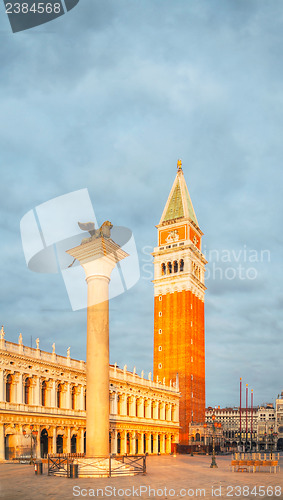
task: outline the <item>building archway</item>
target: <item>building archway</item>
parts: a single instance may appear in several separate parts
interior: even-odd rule
[[[40,442],[41,458],[43,458],[47,456],[48,452],[48,433],[46,429],[43,429],[41,432],[40,438]]]
[[[127,433],[126,436],[126,453],[129,454],[130,454],[130,433]]]
[[[120,454],[121,452],[121,436],[119,431],[117,434],[117,454]]]
[[[77,451],[77,436],[78,435],[74,434],[71,439],[71,453],[75,454]]]
[[[15,451],[13,446],[12,448],[12,441],[13,435],[9,435],[9,434],[5,436],[5,460],[11,460],[15,455]]]
[[[63,452],[63,435],[58,435],[56,441],[56,453],[58,454],[62,454]]]

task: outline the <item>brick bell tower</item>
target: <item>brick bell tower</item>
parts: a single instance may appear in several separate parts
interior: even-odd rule
[[[177,166],[177,174],[162,215],[160,222],[157,226],[158,232],[158,245],[154,250],[154,377],[169,384],[170,380],[175,381],[178,375],[181,395],[180,404],[180,444],[188,444],[190,423],[204,423],[205,419],[205,337],[204,314],[204,296],[205,292],[204,277],[206,260],[201,252],[201,239],[203,234],[199,227],[182,170],[182,162],[178,159]]]

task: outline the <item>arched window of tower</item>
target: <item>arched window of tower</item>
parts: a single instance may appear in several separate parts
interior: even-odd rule
[[[172,263],[170,262],[169,261],[167,265],[168,269],[168,273],[171,274],[172,272]]]
[[[183,272],[184,270],[184,261],[182,258],[180,261],[180,272]]]
[[[165,263],[162,263],[161,267],[162,271],[162,276],[165,275],[166,275],[166,267]]]
[[[176,261],[173,262],[174,269],[174,273],[177,273],[178,271],[178,262]]]

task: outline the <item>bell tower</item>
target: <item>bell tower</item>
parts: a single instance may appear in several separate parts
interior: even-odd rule
[[[178,375],[181,396],[180,403],[180,444],[188,444],[190,423],[203,423],[205,419],[205,337],[204,314],[204,296],[205,292],[204,277],[206,261],[201,251],[201,240],[203,234],[199,227],[183,173],[181,160],[177,161],[177,174],[159,223],[156,227],[158,231],[158,245],[154,250],[154,378],[163,381],[167,384],[176,381]]]

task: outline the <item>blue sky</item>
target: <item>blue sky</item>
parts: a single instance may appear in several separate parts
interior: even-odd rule
[[[67,14],[45,25],[17,34],[12,33],[4,8],[0,3],[0,113],[1,214],[0,323],[4,324],[7,340],[17,341],[20,331],[27,346],[39,336],[41,349],[49,350],[55,341],[57,354],[65,354],[70,344],[72,358],[85,359],[86,311],[72,312],[61,275],[34,274],[26,267],[19,229],[21,218],[34,207],[58,196],[83,188],[88,188],[98,222],[108,219],[133,231],[140,258],[141,278],[134,287],[111,302],[111,362],[149,372],[152,368],[153,330],[153,289],[149,253],[156,243],[156,228],[175,176],[177,158],[182,158],[185,177],[204,238],[204,249],[209,257],[206,302],[206,364],[208,405],[237,405],[239,376],[254,389],[255,404],[273,401],[282,388],[282,241],[281,226],[282,222],[283,42],[283,11],[279,1],[174,0],[104,0],[80,0],[79,4]]]

